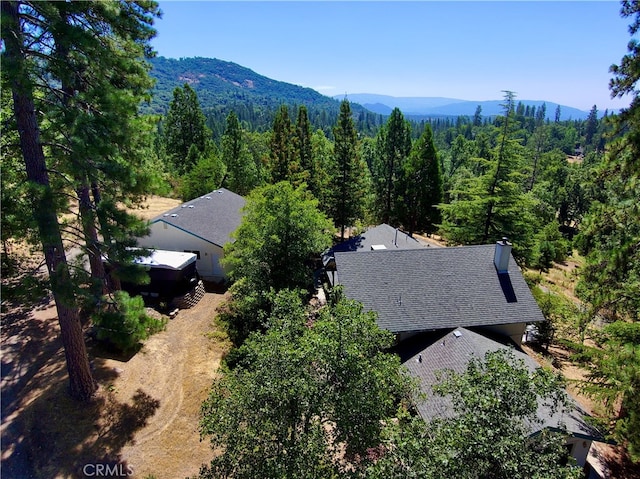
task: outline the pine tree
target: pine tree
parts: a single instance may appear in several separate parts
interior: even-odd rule
[[[640,44],[634,38],[628,45],[629,52],[619,64],[610,68],[614,76],[610,82],[611,93],[615,96],[631,95],[630,107],[623,109],[613,124],[618,138],[610,143],[605,161],[597,175],[603,194],[592,204],[577,241],[581,252],[586,255],[586,264],[581,270],[577,291],[591,305],[591,314],[609,321],[598,338],[601,348],[585,348],[592,365],[590,381],[585,387],[585,391],[604,401],[615,423],[614,433],[618,440],[627,446],[633,460],[640,461],[640,314],[640,203],[640,96],[637,87],[640,76]],[[640,28],[640,5],[636,2],[622,1],[622,16],[634,18],[628,30],[634,36]]]
[[[588,117],[586,121],[585,130],[585,137],[584,141],[586,146],[592,146],[593,141],[596,134],[598,130],[599,123],[598,118],[598,113],[597,106],[593,104],[593,106],[589,113]]]
[[[309,183],[309,179],[315,174],[312,154],[311,131],[311,125],[309,121],[307,108],[303,105],[299,107],[295,128],[295,133],[297,161],[300,170],[299,181]]]
[[[178,87],[174,89],[172,100],[163,125],[164,137],[164,148],[173,166],[179,174],[184,174],[195,165],[186,163],[190,146],[194,144],[200,153],[205,153],[212,135],[206,124],[206,118],[202,110],[196,92],[186,83],[183,88]]]
[[[95,385],[89,370],[78,314],[78,299],[75,295],[82,277],[71,277],[64,253],[61,233],[77,230],[76,224],[59,224],[57,217],[64,212],[73,193],[77,195],[80,226],[98,295],[105,289],[101,259],[106,255],[110,260],[126,257],[127,247],[135,244],[134,236],[144,230],[142,222],[123,211],[117,204],[148,191],[152,175],[146,174],[145,149],[150,146],[149,122],[138,115],[139,104],[152,85],[144,58],[151,54],[148,43],[155,32],[151,26],[158,13],[156,2],[3,2],[3,23],[11,33],[4,56],[7,60],[2,83],[8,83],[13,91],[15,116],[18,123],[28,180],[37,186],[32,196],[37,204],[34,209],[59,316],[73,396],[84,400],[92,395]],[[56,177],[49,178],[48,169],[56,170]]]
[[[435,225],[440,222],[440,213],[436,206],[443,200],[443,182],[440,162],[437,156],[431,126],[427,123],[421,136],[414,144],[408,159],[404,165],[402,181],[402,207],[400,211],[400,219],[411,236],[416,231],[426,231],[431,232],[435,230]]]
[[[411,128],[398,108],[394,108],[384,127],[378,133],[378,155],[375,159],[373,171],[377,200],[380,210],[380,219],[387,223],[395,222],[396,212],[396,204],[398,193],[396,186],[399,179],[402,175],[402,169],[411,149]]]
[[[531,215],[531,198],[523,192],[524,179],[520,170],[523,160],[522,146],[513,134],[513,93],[505,92],[504,116],[499,117],[500,131],[497,144],[486,158],[476,158],[479,176],[461,178],[450,192],[451,204],[440,204],[443,216],[442,231],[446,238],[455,243],[474,244],[483,244],[506,235],[514,241],[514,251],[522,257],[529,255],[531,246],[531,233],[534,221]]]
[[[335,141],[334,149],[336,168],[333,189],[335,193],[332,203],[332,216],[336,225],[341,229],[341,238],[344,239],[345,227],[351,225],[357,219],[361,217],[363,209],[363,184],[364,168],[358,156],[357,134],[353,119],[349,101],[345,99],[341,103],[339,116],[336,124],[333,129]]]
[[[52,293],[55,300],[70,381],[70,393],[74,398],[87,401],[97,389],[97,385],[91,373],[79,315],[79,309],[76,299],[63,244],[54,195],[49,177],[34,104],[34,93],[28,61],[24,54],[25,38],[20,22],[19,3],[6,1],[1,4],[2,11],[3,29],[6,33],[3,73],[10,77],[9,81],[13,96],[13,104],[28,181],[31,187],[32,208],[34,213],[49,275]]]
[[[273,184],[284,180],[291,181],[293,172],[297,171],[296,161],[294,157],[295,153],[294,146],[294,132],[289,115],[288,108],[286,105],[282,105],[276,113],[273,124],[272,135],[269,143],[270,149],[270,164],[271,180]]]
[[[243,132],[237,116],[234,112],[230,112],[227,118],[225,131],[222,137],[222,159],[226,167],[225,185],[232,191],[240,195],[247,195],[258,183],[258,173],[256,170],[256,165],[243,139]]]

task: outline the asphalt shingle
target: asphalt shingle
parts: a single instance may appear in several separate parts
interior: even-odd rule
[[[151,223],[164,222],[201,238],[209,242],[222,247],[226,243],[231,241],[231,235],[239,226],[243,216],[242,209],[246,203],[244,198],[224,188],[220,188],[200,197],[182,204],[152,219]]]
[[[495,245],[464,246],[463,247],[347,252],[335,252],[335,259],[339,283],[343,285],[346,296],[363,302],[365,309],[378,312],[378,325],[395,333],[404,332],[434,330],[445,328],[481,326],[536,322],[545,320],[513,258],[509,258],[509,274],[498,275],[493,261]]]
[[[437,418],[453,417],[454,413],[450,398],[435,395],[432,390],[432,386],[438,383],[436,371],[451,370],[457,373],[464,373],[471,358],[483,359],[487,352],[508,349],[512,352],[517,360],[522,360],[527,368],[532,372],[539,367],[536,361],[506,339],[480,330],[471,330],[464,328],[457,328],[438,331],[417,336],[397,346],[397,352],[410,374],[419,380],[421,389],[427,398],[416,405],[419,413],[427,421]],[[536,415],[543,423],[532,427],[534,432],[545,428],[558,429],[564,426],[572,435],[593,439],[601,439],[601,435],[584,420],[586,414],[570,397],[570,404],[568,408],[553,412],[551,408],[540,404]]]

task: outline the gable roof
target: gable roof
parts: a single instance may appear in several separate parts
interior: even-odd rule
[[[335,252],[335,258],[339,283],[343,285],[346,296],[362,302],[366,310],[372,310],[378,313],[378,325],[395,333],[458,327],[483,326],[544,321],[544,318],[512,256],[509,262],[508,274],[498,274],[493,261],[495,245],[358,252]]]
[[[453,417],[454,413],[450,397],[435,395],[430,388],[439,382],[436,377],[436,371],[449,369],[461,374],[465,371],[471,358],[483,359],[486,353],[504,349],[510,349],[516,358],[522,361],[531,372],[540,367],[536,361],[503,337],[478,330],[474,331],[464,328],[456,328],[419,335],[397,346],[397,352],[411,375],[419,380],[421,388],[427,398],[416,405],[419,414],[427,421],[437,418]],[[542,422],[536,429],[559,429],[563,426],[574,436],[588,439],[603,440],[600,434],[583,419],[587,415],[570,396],[570,407],[555,412],[541,404],[538,409],[537,416]]]
[[[359,252],[379,250],[417,249],[426,247],[431,245],[426,245],[398,229],[384,223],[377,226],[370,228],[364,232],[347,240],[337,244],[323,253],[322,258],[323,264],[328,272],[336,270],[334,253],[339,252]],[[329,281],[333,282],[336,275],[329,275]]]
[[[387,224],[381,224],[371,228],[360,234],[334,246],[331,251],[336,252],[359,251],[369,251],[375,246],[383,246],[387,249],[414,249],[426,247],[424,245],[405,233]]]
[[[184,203],[152,219],[150,223],[164,222],[188,233],[221,247],[231,240],[231,235],[239,226],[243,215],[242,210],[246,203],[244,198],[224,188],[220,188],[200,197]]]

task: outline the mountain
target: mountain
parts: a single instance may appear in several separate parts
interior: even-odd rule
[[[500,105],[504,100],[480,101],[471,101],[458,99],[438,97],[397,97],[364,93],[347,95],[349,100],[360,104],[371,111],[382,114],[387,115],[396,107],[400,109],[406,117],[419,116],[473,116],[478,106],[482,108],[482,116],[493,116],[502,114],[503,110]],[[521,103],[525,106],[534,106],[538,108],[545,102],[547,118],[554,119],[556,107],[560,105],[561,120],[583,120],[587,118],[589,113],[575,108],[546,101],[520,100],[516,98],[516,103]],[[333,98],[343,98],[343,96]]]
[[[165,113],[173,96],[173,90],[187,83],[196,91],[203,109],[220,108],[226,105],[241,103],[250,103],[257,107],[275,111],[281,104],[310,106],[339,111],[339,101],[321,94],[312,89],[274,80],[234,63],[211,58],[191,58],[171,59],[163,57],[158,57],[151,60],[151,76],[157,80],[150,109],[156,113]]]

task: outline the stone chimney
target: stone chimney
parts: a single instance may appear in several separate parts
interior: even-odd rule
[[[501,241],[497,241],[495,248],[494,259],[494,264],[498,273],[499,274],[503,274],[508,273],[509,263],[510,253],[511,255],[512,244],[508,242],[507,238],[503,237]]]

